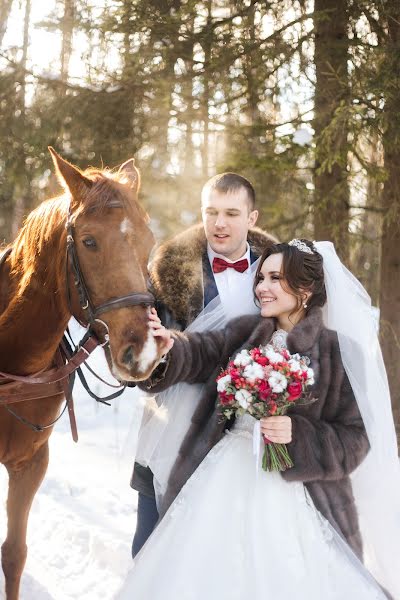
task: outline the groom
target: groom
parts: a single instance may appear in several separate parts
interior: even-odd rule
[[[202,224],[193,227],[165,243],[157,250],[152,263],[150,273],[153,291],[157,300],[157,311],[165,327],[184,330],[210,302],[219,295],[222,304],[234,298],[239,308],[242,296],[251,285],[251,272],[249,267],[269,244],[276,242],[275,238],[254,227],[258,217],[255,202],[255,190],[247,179],[235,173],[224,173],[213,177],[204,185],[201,196]],[[152,532],[158,519],[152,473],[150,469],[135,462],[130,486],[138,492],[137,526],[132,547],[133,557],[137,554]]]

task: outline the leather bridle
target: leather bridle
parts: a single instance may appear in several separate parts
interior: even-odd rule
[[[122,394],[125,389],[126,385],[115,386],[106,382],[90,369],[93,375],[111,387],[119,387],[117,391],[104,398],[100,398],[90,390],[82,371],[81,366],[87,359],[96,347],[109,344],[109,336],[107,324],[98,317],[109,311],[132,306],[154,306],[156,298],[149,292],[132,292],[124,296],[113,297],[96,307],[92,303],[84,275],[81,269],[77,252],[71,210],[69,206],[66,227],[67,232],[66,253],[66,284],[68,308],[72,316],[71,292],[69,284],[69,269],[71,267],[80,306],[87,322],[81,324],[87,328],[85,335],[73,350],[65,334],[56,353],[56,359],[57,366],[41,372],[26,376],[20,376],[0,371],[0,405],[4,406],[15,418],[35,431],[42,431],[54,425],[68,407],[72,434],[74,441],[78,440],[77,430],[73,405],[72,392],[74,373],[77,372],[83,386],[90,396],[99,402],[104,403]],[[66,405],[57,419],[46,425],[38,425],[31,422],[12,411],[7,405],[18,402],[55,395],[64,392],[66,399]],[[99,340],[94,328],[96,323],[102,324],[106,330],[103,341]],[[0,268],[11,253],[12,248],[8,248],[0,258]]]
[[[80,266],[74,234],[74,229],[71,212],[69,211],[66,225],[67,235],[67,296],[69,309],[72,315],[71,302],[71,295],[69,287],[68,268],[69,263],[73,273],[75,286],[77,291],[80,306],[87,320],[86,326],[93,328],[97,320],[104,325],[106,324],[97,318],[106,312],[126,307],[142,305],[145,306],[154,306],[155,302],[154,296],[149,292],[133,292],[124,296],[111,298],[107,301],[96,307],[92,303],[86,282]]]

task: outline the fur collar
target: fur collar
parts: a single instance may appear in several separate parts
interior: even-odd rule
[[[151,266],[151,279],[154,292],[157,300],[167,307],[178,321],[186,322],[191,320],[203,309],[203,269],[202,260],[207,244],[203,224],[198,224],[181,233],[160,246],[155,253]],[[258,228],[249,230],[248,241],[253,252],[258,256],[262,253],[267,245],[277,242],[276,238]]]
[[[303,353],[308,351],[313,347],[320,335],[320,333],[323,327],[322,314],[322,309],[318,307],[315,307],[310,309],[305,318],[300,321],[292,330],[289,334],[287,339],[287,343],[290,353]]]
[[[322,310],[318,307],[313,307],[307,314],[291,331],[288,335],[287,342],[288,349],[290,353],[306,353],[311,350],[319,337],[323,327],[322,316]],[[277,327],[277,322],[275,318],[269,318],[259,317],[258,321],[255,325],[252,332],[241,349],[245,348],[250,349],[256,346],[268,343]],[[237,322],[238,324],[242,323],[248,327],[251,322],[248,317],[241,317]]]

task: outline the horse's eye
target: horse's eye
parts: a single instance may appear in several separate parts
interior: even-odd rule
[[[92,249],[93,249],[97,248],[97,244],[95,239],[90,237],[91,238],[86,238],[82,240],[82,244],[83,243],[85,247]]]

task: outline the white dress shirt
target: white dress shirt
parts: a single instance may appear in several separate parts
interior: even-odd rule
[[[246,245],[246,251],[243,256],[233,261],[220,254],[214,252],[210,245],[207,243],[207,254],[212,268],[213,258],[220,258],[227,262],[232,264],[240,260],[247,259],[249,267],[242,273],[232,268],[228,268],[219,273],[213,273],[222,305],[230,307],[230,317],[234,317],[237,309],[237,314],[243,314],[241,307],[244,301],[249,301],[253,296],[253,287],[254,273],[252,273],[250,259],[250,248],[248,242]]]

